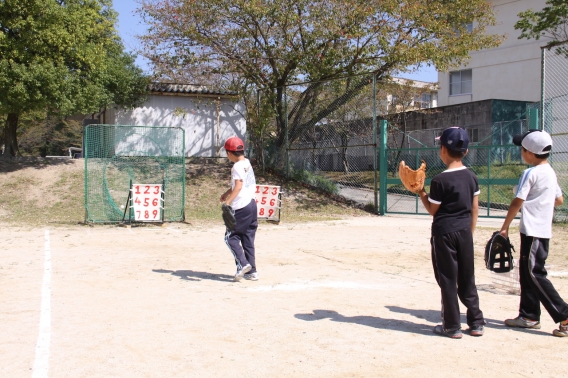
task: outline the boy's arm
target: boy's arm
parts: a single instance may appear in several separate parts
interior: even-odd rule
[[[226,204],[230,206],[233,200],[237,197],[243,186],[243,180],[235,180],[235,184],[234,188],[226,192],[227,195],[224,200],[222,196],[222,199]]]
[[[440,207],[440,204],[435,204],[429,201],[428,196],[424,188],[418,193],[418,194],[424,206],[430,215],[434,216]]]
[[[559,196],[561,197],[557,197],[555,200],[554,206],[560,206],[562,205],[564,201],[563,200],[563,196]]]
[[[473,198],[471,213],[471,229],[472,235],[474,232],[476,227],[477,219],[478,221],[479,205],[479,196],[475,195]]]
[[[504,236],[504,237],[508,237],[508,230],[511,223],[521,208],[524,202],[524,200],[520,198],[515,198],[511,203],[506,217],[504,222],[500,231],[500,234]]]

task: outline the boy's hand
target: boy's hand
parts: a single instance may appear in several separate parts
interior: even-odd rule
[[[220,200],[220,202],[224,202],[226,199],[228,195],[228,194],[226,191],[225,193],[221,195]]]
[[[503,237],[508,238],[508,229],[502,229],[500,232],[500,233]]]

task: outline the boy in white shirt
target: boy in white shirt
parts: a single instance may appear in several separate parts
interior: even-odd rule
[[[522,159],[528,164],[533,166],[523,172],[516,190],[516,196],[511,203],[501,231],[502,236],[508,237],[508,230],[511,222],[522,207],[520,226],[521,242],[521,255],[519,267],[521,294],[518,318],[504,320],[506,325],[512,327],[540,329],[541,302],[555,322],[560,324],[558,330],[553,330],[553,335],[561,337],[568,337],[568,304],[563,300],[547,277],[545,265],[549,249],[549,241],[552,235],[552,225],[554,206],[560,206],[563,202],[562,192],[557,182],[556,174],[547,159],[552,148],[552,140],[549,134],[540,130],[530,130],[525,133],[514,137],[513,144],[521,146]]]
[[[256,269],[254,239],[258,227],[257,212],[257,207],[255,198],[256,184],[254,172],[249,160],[244,157],[244,142],[239,138],[235,136],[226,140],[224,147],[227,152],[227,157],[234,164],[231,170],[231,188],[221,195],[220,200],[232,208],[235,213],[236,225],[235,230],[226,230],[225,242],[233,254],[237,267],[237,271],[234,277],[234,281],[239,281],[243,278],[250,280],[258,280],[258,273]]]

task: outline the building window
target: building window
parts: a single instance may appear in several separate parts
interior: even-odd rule
[[[466,70],[450,72],[450,95],[468,94],[472,94],[472,70]]]
[[[470,143],[474,143],[479,142],[479,133],[477,128],[469,128],[467,130]]]
[[[420,95],[415,96],[414,101],[414,107],[421,109],[427,109],[432,107],[432,97],[430,93],[423,93]]]

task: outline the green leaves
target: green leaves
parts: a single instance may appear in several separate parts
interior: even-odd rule
[[[545,3],[549,6],[544,7],[541,11],[535,11],[531,9],[518,14],[519,20],[515,25],[515,29],[522,31],[519,39],[525,38],[529,39],[533,38],[538,40],[543,36],[547,36],[552,38],[551,46],[552,45],[568,41],[568,3],[564,0],[549,0]]]
[[[141,70],[134,65],[134,57],[125,53],[115,28],[116,14],[112,9],[112,0],[5,0],[0,2],[0,94],[0,114],[18,114],[31,111],[49,110],[61,116],[74,113],[91,113],[111,104],[131,106],[142,100],[147,81]]]
[[[287,116],[291,129],[297,129],[298,136],[307,125],[313,125],[341,107],[342,103],[358,95],[369,82],[355,79],[345,95],[328,102],[328,107],[312,111],[313,117],[304,121],[302,116],[317,94],[318,84],[305,85],[296,108],[286,110],[283,86],[300,81],[318,82],[368,72],[374,73],[379,80],[418,64],[434,65],[440,70],[446,70],[467,60],[471,51],[498,46],[501,36],[485,34],[486,27],[495,23],[490,4],[484,0],[233,0],[143,0],[140,11],[149,28],[142,40],[146,57],[151,61],[158,76],[164,78],[181,78],[189,82],[211,83],[237,90],[245,97],[245,104],[257,104],[250,97],[252,87],[264,90],[258,109],[247,108],[247,126],[263,142],[263,135],[272,135],[282,143],[284,126]],[[473,22],[475,26],[469,33],[464,26]],[[274,116],[270,122],[263,118],[270,115]]]
[[[0,111],[6,113],[51,108],[62,114],[77,112],[91,112],[111,103],[128,104],[132,102],[132,89],[125,86],[138,83],[134,92],[141,92],[143,87],[142,72],[133,65],[134,58],[123,53],[123,47],[114,27],[116,17],[109,0],[7,0],[0,3],[0,87],[7,89],[0,92]]]

